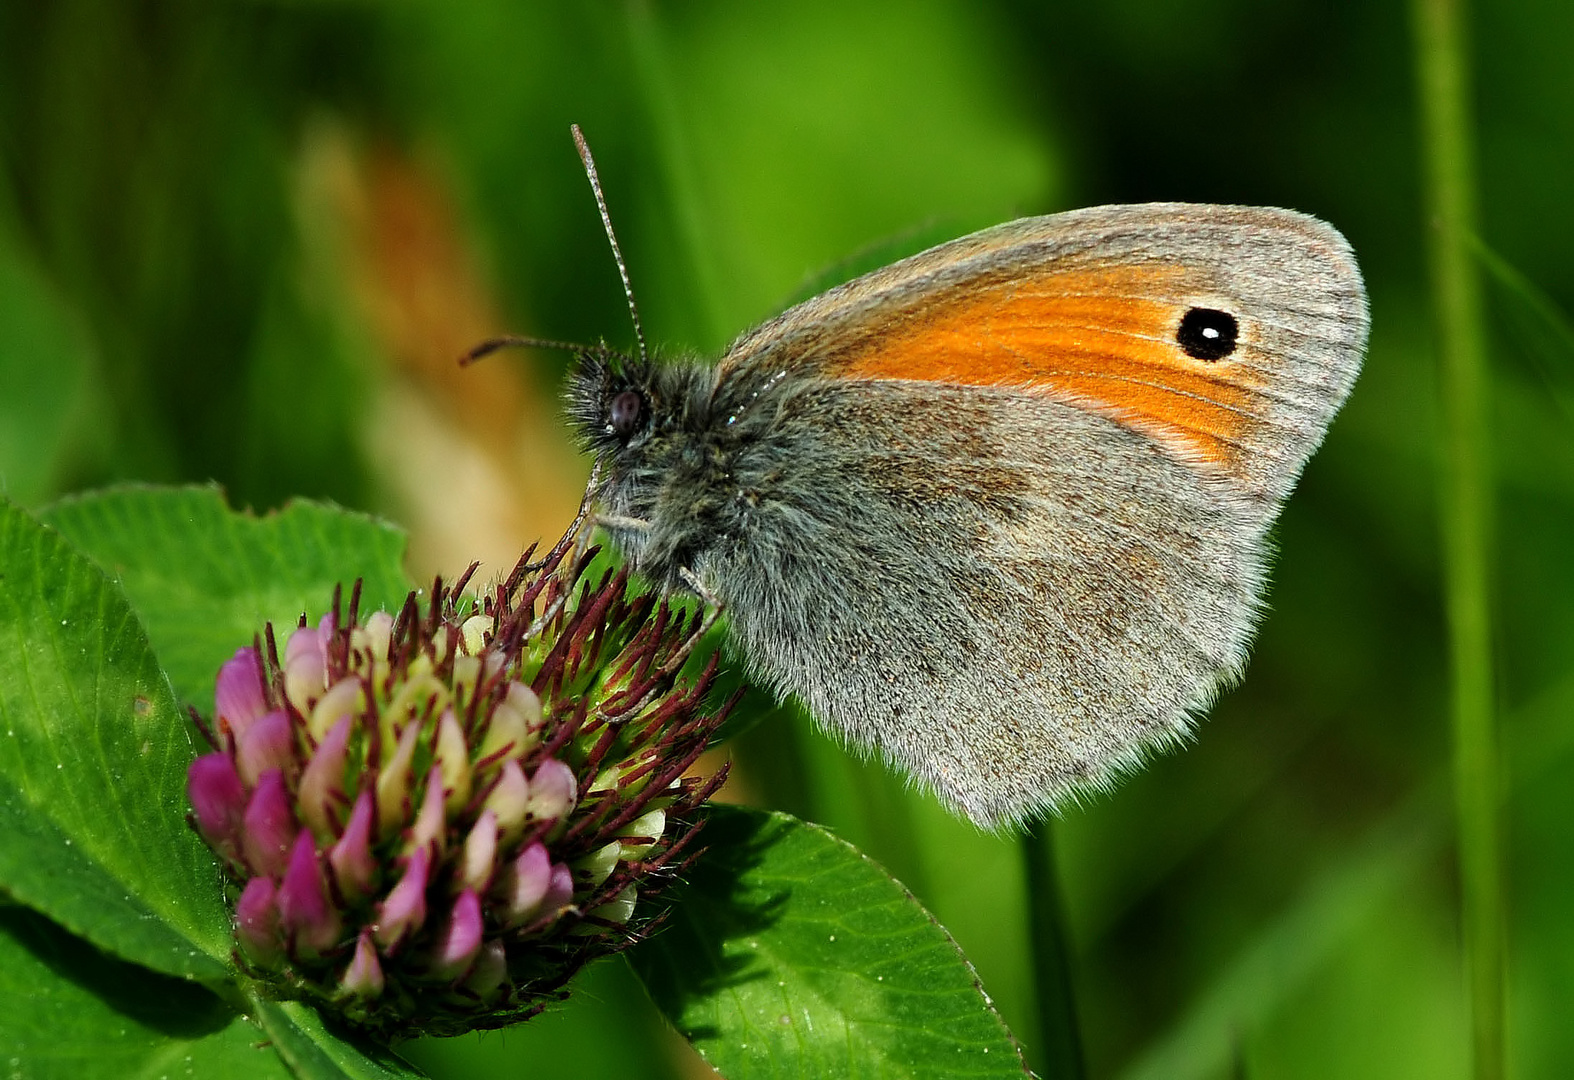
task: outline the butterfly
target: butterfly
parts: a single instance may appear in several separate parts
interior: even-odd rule
[[[1294,211],[1248,207],[1158,203],[1093,208],[1012,221],[925,251],[827,291],[742,335],[714,362],[655,363],[603,347],[581,349],[569,382],[570,414],[597,462],[587,500],[593,519],[643,576],[665,589],[694,591],[726,610],[732,641],[758,682],[797,700],[836,737],[881,755],[965,816],[989,828],[1023,821],[1111,781],[1184,738],[1218,693],[1241,677],[1266,584],[1268,530],[1358,376],[1370,323],[1365,291],[1351,248],[1333,227]]]

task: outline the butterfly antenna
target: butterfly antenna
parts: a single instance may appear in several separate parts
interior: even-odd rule
[[[579,353],[593,352],[591,347],[576,343],[516,335],[504,335],[483,341],[464,353],[459,359],[460,366],[468,366],[497,351],[506,348],[519,347],[549,349]]]
[[[574,123],[571,127],[572,135],[581,158],[594,195],[622,282],[634,329],[641,361],[648,364],[648,354],[628,271],[614,231],[592,154],[579,126]]]

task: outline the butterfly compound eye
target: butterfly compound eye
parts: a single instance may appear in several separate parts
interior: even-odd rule
[[[1176,336],[1177,342],[1190,357],[1206,361],[1218,360],[1232,353],[1236,347],[1238,332],[1238,321],[1229,313],[1221,310],[1196,307],[1189,310],[1181,320]]]
[[[642,417],[644,407],[643,400],[637,392],[630,390],[625,390],[616,395],[610,403],[608,418],[612,430],[621,437],[626,438],[632,435],[639,425]]]

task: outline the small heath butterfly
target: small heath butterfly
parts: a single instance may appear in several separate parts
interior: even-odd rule
[[[1358,375],[1370,321],[1362,279],[1348,244],[1334,228],[1298,212],[1250,207],[1158,203],[1099,207],[1012,221],[936,247],[835,288],[742,335],[716,362],[655,363],[600,347],[580,350],[569,388],[571,415],[596,458],[589,513],[641,574],[664,589],[689,589],[722,606],[753,676],[782,695],[794,695],[835,735],[878,752],[975,822],[990,828],[1024,820],[1083,790],[1097,789],[1188,734],[1194,717],[1241,675],[1262,605],[1269,527]]]

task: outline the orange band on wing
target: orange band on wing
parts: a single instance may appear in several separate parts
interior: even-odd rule
[[[973,386],[1008,386],[1060,390],[1109,407],[1118,416],[1172,436],[1207,459],[1226,465],[1234,456],[1250,423],[1251,373],[1230,358],[1211,362],[1190,358],[1174,340],[1186,304],[1155,299],[1166,294],[1167,268],[1122,267],[1102,270],[1077,270],[1033,278],[988,282],[960,293],[954,302],[926,305],[921,311],[887,321],[877,339],[857,343],[830,365],[838,374],[857,379],[930,381]]]

